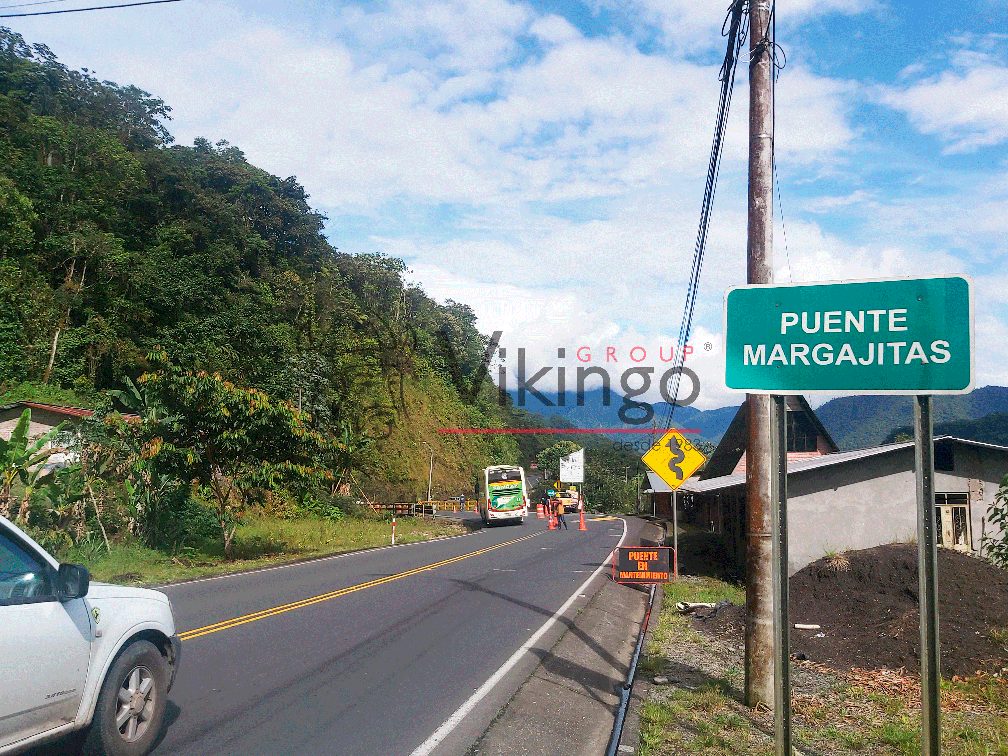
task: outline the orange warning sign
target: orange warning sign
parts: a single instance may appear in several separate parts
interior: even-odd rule
[[[612,577],[615,582],[630,584],[650,584],[669,581],[670,563],[670,547],[651,547],[637,546],[635,547],[618,547],[612,566]]]

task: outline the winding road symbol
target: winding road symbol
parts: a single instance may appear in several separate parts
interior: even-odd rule
[[[680,466],[686,456],[680,445],[679,437],[673,436],[668,439],[666,444],[672,456],[668,462],[669,469],[681,480],[686,477],[683,472]]]
[[[677,430],[670,429],[643,455],[642,460],[648,468],[666,483],[673,490],[677,489],[704,464],[706,458],[687,437]]]

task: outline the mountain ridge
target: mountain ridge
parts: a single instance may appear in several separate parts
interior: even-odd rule
[[[901,429],[912,427],[913,415],[911,397],[896,395],[841,396],[820,405],[815,411],[840,448],[846,450],[880,445]],[[619,413],[625,402],[634,403],[613,390],[607,406],[604,400],[602,388],[583,392],[583,405],[578,405],[576,392],[564,392],[562,406],[559,402],[560,394],[541,392],[551,406],[543,404],[534,394],[527,393],[522,406],[517,404],[517,392],[510,392],[515,403],[526,411],[545,418],[558,417],[576,427],[593,428],[617,428],[622,426],[644,428],[651,426],[664,427],[669,404],[665,402],[650,404],[653,416],[629,408],[623,415],[640,422],[626,422]],[[935,428],[948,423],[974,423],[990,415],[1008,412],[1008,387],[988,385],[965,395],[934,396]],[[739,408],[735,405],[703,410],[688,406],[676,407],[673,426],[696,432],[688,433],[717,444]],[[631,438],[637,434],[614,434],[614,438]],[[996,421],[991,420],[991,427],[982,431],[995,433]]]

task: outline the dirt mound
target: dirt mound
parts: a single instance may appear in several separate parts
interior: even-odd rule
[[[865,550],[846,552],[847,565],[825,558],[807,566],[790,580],[791,623],[820,624],[821,630],[791,630],[791,652],[836,668],[906,668],[909,672],[919,668],[919,633],[917,556],[915,544],[892,544]],[[971,674],[979,670],[998,670],[1008,664],[1008,573],[980,559],[946,549],[939,549],[937,571],[942,675]],[[741,644],[745,617],[743,607],[730,607],[709,620],[696,622],[698,627]]]

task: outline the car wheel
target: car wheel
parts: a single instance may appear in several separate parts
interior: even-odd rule
[[[114,661],[102,685],[91,726],[84,744],[84,753],[114,756],[137,756],[148,753],[160,731],[166,706],[168,672],[166,660],[151,642],[140,640],[129,644]]]

